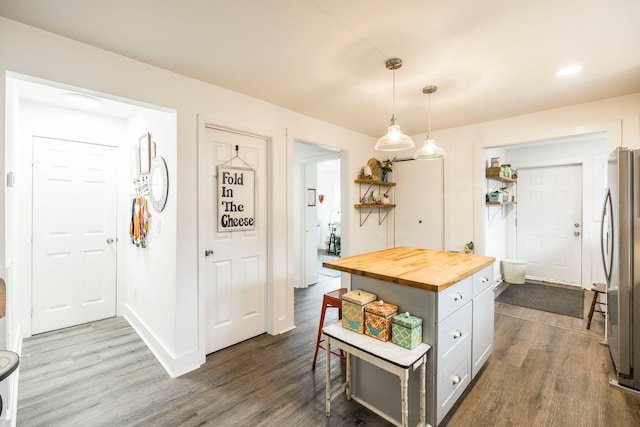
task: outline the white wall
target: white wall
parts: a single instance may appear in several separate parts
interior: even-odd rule
[[[183,345],[198,349],[198,338],[193,336],[180,337],[176,335],[177,326],[175,304],[176,286],[176,246],[177,228],[176,215],[177,211],[175,185],[177,176],[176,165],[176,113],[160,111],[137,107],[127,121],[126,134],[120,146],[120,157],[124,164],[120,167],[119,194],[119,218],[123,220],[118,223],[118,251],[119,314],[124,315],[169,372],[174,372],[177,368],[172,363],[176,358],[175,349],[179,347],[178,340],[187,339]],[[162,212],[156,212],[149,202],[150,217],[146,248],[137,247],[131,243],[129,236],[129,223],[131,216],[131,196],[134,190],[128,167],[129,163],[130,148],[137,144],[141,135],[150,132],[152,141],[156,143],[156,155],[164,158],[167,165],[169,183],[168,200]],[[192,322],[197,322],[197,301],[188,313],[182,313]]]
[[[265,130],[272,139],[269,176],[271,183],[270,233],[273,237],[269,243],[270,258],[268,292],[269,303],[268,332],[275,334],[294,328],[293,309],[293,240],[290,225],[293,219],[293,140],[304,140],[343,150],[343,177],[352,183],[359,167],[374,155],[373,138],[318,121],[247,96],[201,82],[81,43],[0,18],[0,74],[12,72],[88,89],[105,95],[173,109],[177,112],[177,142],[175,162],[169,167],[173,179],[167,209],[175,211],[175,235],[162,257],[175,259],[175,272],[169,272],[160,286],[169,297],[170,306],[162,308],[167,319],[154,324],[154,328],[169,328],[157,337],[173,360],[166,366],[173,376],[192,370],[204,362],[203,335],[199,333],[198,319],[203,316],[198,304],[197,191],[198,118],[204,116],[227,127]],[[347,254],[386,247],[388,241],[386,227],[351,227],[348,235],[343,237],[343,250]],[[345,210],[356,197],[357,185],[352,184],[344,196],[342,222],[358,224],[358,213],[352,208]],[[0,160],[3,177],[6,169],[4,147],[12,143],[11,127],[5,123],[6,107],[3,103],[0,112],[0,132],[4,137]],[[0,212],[0,241],[5,242],[6,228],[4,208]],[[5,245],[0,245],[0,271],[6,271]],[[0,185],[0,200],[5,200],[5,187]],[[162,234],[172,220],[162,220]],[[5,85],[0,87],[0,99],[5,99]],[[136,307],[139,312],[155,309]]]

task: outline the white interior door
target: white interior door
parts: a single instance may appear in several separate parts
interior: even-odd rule
[[[527,261],[526,274],[532,279],[574,284],[581,284],[582,234],[582,165],[577,165],[560,166],[525,169],[518,168],[517,241],[517,257]]]
[[[201,151],[200,196],[199,253],[200,279],[205,289],[205,347],[207,354],[237,343],[265,332],[266,328],[267,240],[267,198],[266,139],[207,127]],[[217,223],[218,215],[218,186],[217,166],[236,157],[236,145],[239,157],[232,161],[231,166],[250,166],[255,172],[255,229],[242,231],[218,231]]]
[[[444,223],[443,170],[444,162],[440,160],[430,160],[426,161],[419,161],[397,162],[393,167],[392,180],[401,183],[411,183],[412,185],[397,184],[391,191],[396,193],[391,197],[391,202],[397,204],[394,210],[395,220],[395,246],[405,246],[440,250],[444,250]]]
[[[305,267],[304,278],[304,288],[312,284],[317,283],[319,279],[318,268],[318,219],[316,202],[317,200],[317,180],[318,178],[316,161],[311,161],[304,164],[305,176],[304,218],[305,227],[304,232],[304,244],[305,250],[304,263]]]
[[[33,212],[32,333],[39,333],[115,316],[116,306],[116,147],[38,137],[33,138]]]

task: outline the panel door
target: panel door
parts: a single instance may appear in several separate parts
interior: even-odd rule
[[[518,170],[517,241],[517,257],[527,261],[527,276],[535,279],[574,284],[581,284],[582,272],[581,262],[582,258],[582,168],[580,164],[563,166],[523,169]]]
[[[266,140],[258,137],[207,127],[205,131],[205,140],[201,149],[201,165],[200,184],[199,278],[205,289],[205,349],[208,354],[266,332],[267,237],[267,197]],[[218,213],[217,174],[217,166],[231,160],[231,166],[250,167],[255,170],[255,211],[256,229],[241,231],[218,231],[217,223]],[[238,158],[233,159],[236,155],[236,145]]]
[[[397,205],[394,210],[395,220],[395,246],[406,246],[439,250],[444,250],[444,213],[443,170],[444,162],[440,160],[430,160],[426,161],[420,161],[398,162],[394,164],[394,170],[391,176],[392,180],[400,183],[391,190],[394,194],[391,201]]]
[[[32,333],[39,333],[116,316],[116,148],[107,146],[48,138],[33,137],[33,244]]]

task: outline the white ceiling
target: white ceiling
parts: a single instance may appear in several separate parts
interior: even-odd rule
[[[131,57],[175,72],[256,97],[291,110],[373,136],[382,136],[394,111],[404,132],[411,135],[427,132],[427,96],[421,92],[425,85],[438,85],[438,91],[431,97],[432,126],[434,130],[511,116],[640,92],[640,0],[541,0],[529,1],[495,0],[194,0],[182,1],[160,0],[0,0],[1,16]],[[560,79],[553,75],[559,67],[580,62],[585,70],[575,77]],[[385,69],[385,59],[399,56],[405,64],[396,73],[395,109],[392,86],[393,72]]]

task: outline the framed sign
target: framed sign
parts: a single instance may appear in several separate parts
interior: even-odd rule
[[[315,203],[316,197],[316,189],[312,188],[308,188],[307,191],[307,206],[316,206],[316,201]]]
[[[241,168],[223,164],[218,166],[217,175],[218,190],[217,205],[217,228],[219,232],[252,230],[256,228],[255,208],[256,202],[256,195],[255,170],[248,168]]]
[[[139,156],[140,166],[139,168],[140,174],[146,174],[150,173],[151,167],[151,159],[152,149],[151,134],[148,132],[139,138]]]

